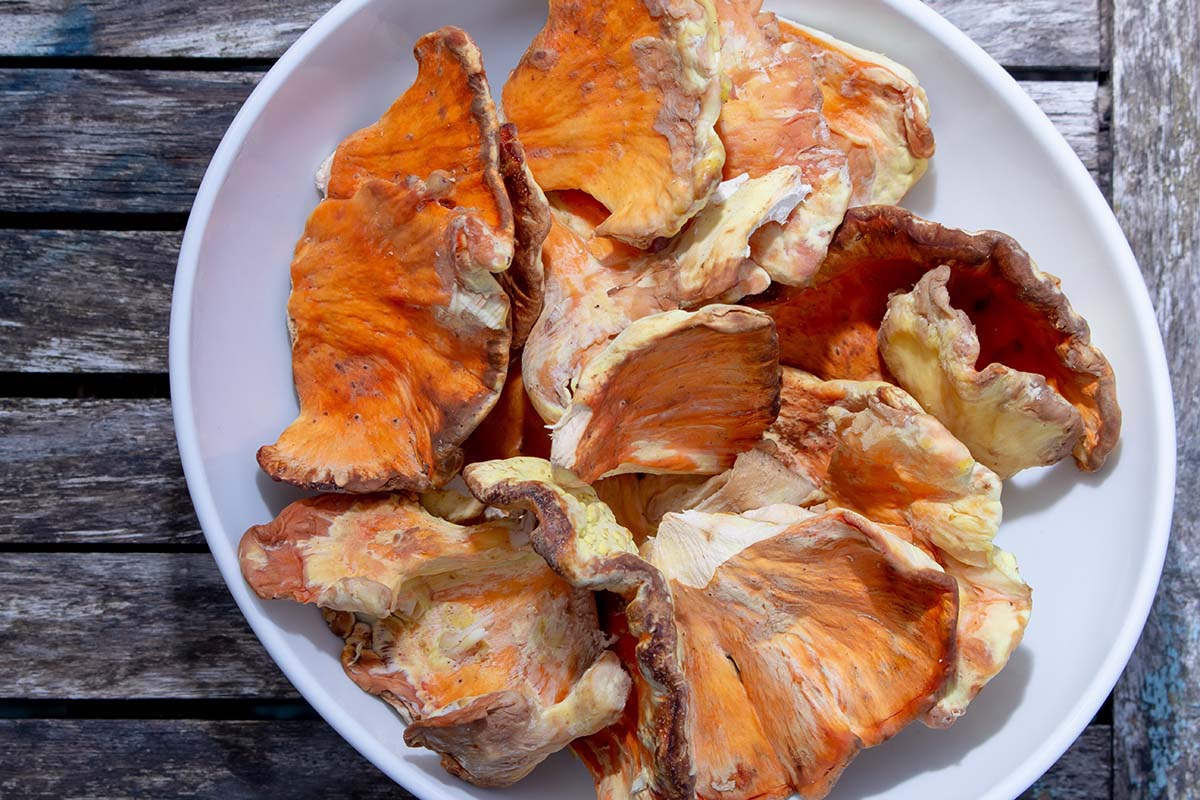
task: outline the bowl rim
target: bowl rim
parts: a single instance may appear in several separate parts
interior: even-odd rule
[[[1133,600],[1110,650],[1071,709],[1032,756],[982,796],[979,800],[1013,800],[1051,767],[1084,730],[1119,679],[1139,639],[1156,594],[1168,546],[1173,510],[1176,475],[1176,434],[1173,398],[1166,356],[1154,309],[1135,257],[1110,206],[1066,140],[1010,74],[969,37],[919,0],[876,0],[924,30],[953,52],[1014,110],[1055,159],[1066,166],[1070,187],[1099,226],[1118,269],[1118,278],[1132,306],[1139,334],[1149,347],[1147,367],[1152,379],[1151,393],[1159,428],[1155,494],[1151,499],[1147,533],[1147,557],[1137,577]],[[201,458],[192,400],[191,361],[192,300],[202,240],[217,197],[248,134],[272,96],[311,51],[336,32],[341,25],[376,0],[341,0],[307,29],[264,76],[237,113],[213,155],[194,200],[181,245],[173,289],[169,335],[169,377],[174,427],[186,483],[207,544],[237,605],[259,640],[295,688],[346,741],[395,782],[422,798],[445,797],[446,788],[424,770],[405,764],[375,739],[364,735],[348,711],[319,692],[315,678],[297,663],[280,656],[284,647],[280,632],[272,622],[251,606],[252,600],[222,526]]]

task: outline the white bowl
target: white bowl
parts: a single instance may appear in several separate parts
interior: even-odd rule
[[[1006,486],[1000,543],[1015,554],[1035,594],[1034,612],[1024,642],[1005,671],[982,693],[959,724],[945,732],[914,726],[883,746],[865,753],[849,768],[833,797],[945,798],[1011,800],[1063,754],[1103,702],[1132,651],[1154,594],[1167,542],[1174,482],[1174,423],[1166,363],[1151,305],[1130,249],[1103,198],[1067,144],[1013,80],[974,43],[917,0],[807,0],[767,4],[775,11],[894,57],[918,73],[931,99],[938,150],[932,170],[905,203],[920,214],[967,229],[994,228],[1016,235],[1045,270],[1056,274],[1115,368],[1125,423],[1122,444],[1099,475],[1082,475],[1070,464],[1023,474]],[[469,798],[486,794],[444,774],[433,752],[405,748],[400,723],[388,707],[354,687],[337,662],[340,645],[310,606],[261,601],[249,591],[239,572],[235,548],[246,527],[269,519],[298,493],[269,481],[256,467],[255,449],[273,440],[296,413],[285,319],[291,252],[316,202],[312,172],[344,136],[375,119],[416,74],[410,49],[418,35],[446,24],[462,25],[480,44],[496,90],[545,18],[544,0],[470,1],[345,0],[306,32],[264,78],[230,126],[198,191],[181,251],[172,308],[170,366],[175,424],[188,485],[211,550],[241,610],[271,655],[300,692],[342,736],[392,778],[422,798]],[[562,752],[513,789],[487,792],[486,797],[585,798],[594,796],[584,768]]]

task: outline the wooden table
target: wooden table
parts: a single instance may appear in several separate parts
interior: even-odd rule
[[[278,55],[331,4],[327,0],[241,1],[0,0],[0,537],[0,797],[405,797],[313,714],[269,659],[228,597],[193,516],[176,452],[168,400],[167,327],[174,262],[190,204],[210,154],[242,101]],[[1180,478],[1172,548],[1156,608],[1137,654],[1112,698],[1064,758],[1026,796],[1033,798],[1185,798],[1200,789],[1200,363],[1194,328],[1200,321],[1200,27],[1196,0],[975,0],[937,0],[931,3],[1005,64],[1063,132],[1109,197],[1139,257],[1171,358],[1180,434]]]

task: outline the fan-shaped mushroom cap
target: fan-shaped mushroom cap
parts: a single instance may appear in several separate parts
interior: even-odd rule
[[[348,640],[342,656],[347,673],[367,692],[382,695],[409,724],[405,742],[438,750],[448,771],[479,785],[507,785],[524,776],[547,756],[573,740],[610,725],[623,709],[630,682],[615,656],[604,652],[592,595],[565,584],[524,542],[514,521],[502,520],[464,528],[429,515],[411,497],[379,495],[366,497],[326,496],[292,503],[270,524],[249,529],[239,550],[243,574],[261,597],[285,597],[324,606],[334,631]]]
[[[1038,270],[1026,252],[1009,236],[994,232],[969,233],[927,221],[895,206],[851,208],[810,288],[774,287],[746,303],[771,315],[779,329],[782,362],[828,379],[874,380],[884,375],[878,345],[879,330],[891,294],[909,291],[928,272],[943,265],[951,268],[946,286],[952,306],[963,311],[975,327],[979,341],[976,369],[995,364],[1044,377],[1047,385],[1073,405],[1083,419],[1083,433],[1074,444],[1074,458],[1082,470],[1098,470],[1118,440],[1121,418],[1111,366],[1091,341],[1088,323],[1073,310],[1055,278]]]
[[[666,515],[660,533],[637,555],[631,538],[591,489],[567,472],[530,458],[468,466],[464,476],[478,499],[493,506],[533,509],[540,523],[530,536],[534,549],[574,585],[614,591],[626,599],[627,631],[620,630],[619,613],[608,628],[618,635],[617,651],[635,670],[631,703],[618,723],[573,745],[593,773],[601,798],[631,797],[640,786],[652,798],[682,798],[823,796],[857,749],[879,743],[933,704],[952,660],[957,600],[954,584],[924,552],[855,514],[839,510],[818,516],[794,507],[784,522],[694,511]]]
[[[271,523],[251,527],[241,539],[239,557],[244,577],[258,595],[266,599],[285,598],[330,609],[382,617],[398,611],[406,613],[419,604],[419,598],[409,591],[412,580],[497,559],[505,560],[520,549],[512,543],[519,537],[517,524],[510,520],[497,520],[466,528],[431,515],[414,497],[400,494],[359,496],[327,495],[292,502]]]
[[[710,305],[696,312],[673,311],[645,317],[630,325],[584,369],[570,407],[555,427],[552,439],[552,462],[575,472],[586,481],[623,472],[670,472],[688,474],[716,474],[731,466],[737,454],[751,448],[777,415],[780,375],[774,330],[767,316],[738,306]]]
[[[1055,464],[1068,456],[1084,431],[1080,413],[1040,375],[1024,372],[994,363],[977,372],[980,344],[975,328],[966,314],[952,307],[947,287],[951,274],[950,267],[943,266],[923,276],[911,293],[893,295],[879,330],[880,355],[897,382],[971,450],[975,458],[1005,479],[1027,467]]]
[[[783,20],[778,24],[781,38],[811,58],[823,98],[822,112],[833,135],[834,143],[847,155],[852,188],[851,205],[897,204],[924,174],[935,149],[934,137],[929,127],[929,107],[925,93],[910,70],[885,56],[849,44],[817,30]]]
[[[311,215],[292,264],[292,292],[288,307],[292,338],[293,371],[301,412],[276,443],[259,449],[258,462],[271,477],[311,489],[360,493],[391,489],[422,490],[443,484],[461,465],[460,444],[494,405],[506,376],[509,343],[508,300],[491,273],[507,267],[493,231],[471,212],[443,208],[435,194],[416,181],[404,185],[375,180],[364,183],[351,199],[323,201]]]
[[[791,420],[787,428],[774,427],[770,435],[777,440],[782,459],[794,455],[825,494],[828,506],[851,509],[910,538],[959,582],[958,653],[953,674],[936,706],[927,713],[926,722],[937,727],[952,724],[982,687],[1003,668],[1021,640],[1030,613],[1031,592],[1019,575],[1014,557],[991,544],[1001,522],[1000,478],[974,460],[967,448],[902,390],[885,384],[842,381],[825,382],[790,369],[786,372],[780,419]]]
[[[653,797],[673,800],[693,797],[694,781],[686,731],[689,695],[682,673],[671,595],[663,575],[639,556],[629,531],[620,526],[593,489],[569,472],[540,459],[519,458],[468,465],[464,472],[466,483],[480,501],[503,509],[532,511],[539,523],[529,536],[533,549],[573,586],[620,595],[625,604],[626,635],[617,645],[632,673],[631,697],[623,718],[594,737],[575,743],[574,747],[595,774],[600,797],[630,797],[635,786],[643,787]]]
[[[748,175],[753,179],[784,165],[795,165],[802,173],[805,185],[804,199],[789,216],[765,225],[753,238],[753,259],[775,280],[790,284],[803,284],[816,269],[850,202],[850,186],[845,155],[834,145],[821,112],[822,100],[808,48],[782,39],[774,14],[761,12],[762,0],[715,0],[722,42],[722,69],[729,83],[728,95],[716,128],[726,148],[725,179]]]
[[[918,717],[936,701],[954,656],[957,600],[955,585],[925,553],[855,513],[834,511],[780,524],[730,515],[691,511],[664,517],[658,536],[644,547],[646,558],[670,579],[685,675],[693,694],[688,729],[695,760],[696,792],[699,798],[819,798],[825,796],[858,750],[877,745]]]
[[[581,4],[567,0],[550,0],[548,20],[503,88],[503,101],[507,118],[518,125],[534,176],[545,191],[579,189],[593,196],[612,212],[598,231],[646,249],[656,238],[673,236],[703,206],[720,179],[724,150],[713,128],[721,108],[721,84],[718,66],[718,36],[711,0],[624,0],[620,2]]]

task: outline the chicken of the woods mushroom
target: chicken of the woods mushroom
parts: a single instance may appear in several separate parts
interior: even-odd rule
[[[604,205],[611,214],[600,226],[600,232],[645,249],[658,238],[674,236],[705,204],[721,178],[724,150],[714,128],[721,106],[718,35],[711,0],[625,0],[613,3],[581,3],[568,0],[550,0],[548,20],[504,85],[502,95],[507,118],[518,126],[533,175],[543,190],[583,190]]]
[[[311,489],[357,493],[399,489],[420,491],[446,483],[461,466],[460,445],[496,401],[506,375],[511,341],[510,300],[494,276],[507,270],[521,244],[520,266],[537,274],[520,282],[540,285],[540,270],[533,269],[529,249],[541,246],[528,238],[546,234],[533,207],[545,201],[537,187],[519,196],[517,221],[504,182],[520,185],[525,167],[511,163],[502,170],[502,154],[511,162],[519,157],[520,147],[501,148],[500,127],[477,47],[461,29],[443,28],[417,41],[418,78],[377,123],[348,137],[333,154],[326,198],[311,215],[294,257],[288,315],[293,344],[293,370],[301,413],[274,444],[260,448],[259,463],[271,477]],[[540,289],[528,288],[518,309],[540,298]]]
[[[354,684],[389,703],[404,724],[403,742],[438,752],[446,771],[484,788],[512,785],[554,752],[569,747],[592,774],[600,800],[821,800],[860,750],[880,744],[911,722],[950,727],[1009,661],[1028,625],[1033,597],[1011,554],[997,546],[1002,479],[1073,456],[1081,470],[1099,470],[1118,441],[1121,421],[1112,369],[1059,285],[1008,235],[950,229],[895,206],[922,177],[934,152],[929,102],[914,73],[891,59],[764,10],[762,0],[549,0],[547,20],[493,102],[479,50],[464,31],[449,26],[418,39],[416,81],[371,125],[347,136],[317,172],[321,200],[294,251],[288,315],[299,416],[257,458],[270,477],[327,494],[297,501],[245,533],[238,551],[243,576],[259,597],[316,605],[341,643],[341,665]]]
[[[712,305],[695,312],[674,311],[646,317],[628,326],[583,372],[571,405],[553,429],[551,460],[588,481],[625,472],[664,472],[715,474],[732,465],[737,454],[752,447],[777,415],[780,377],[777,340],[768,316],[738,306]]]

